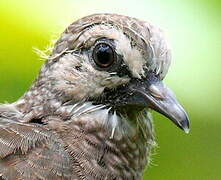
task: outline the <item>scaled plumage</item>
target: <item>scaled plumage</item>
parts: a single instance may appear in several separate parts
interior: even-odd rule
[[[154,144],[154,133],[148,108],[156,110],[169,118],[179,127],[187,131],[189,126],[187,116],[185,112],[176,100],[172,92],[161,83],[167,72],[170,64],[170,50],[160,29],[147,22],[125,16],[113,14],[97,14],[80,19],[69,26],[64,32],[56,43],[52,53],[41,69],[38,77],[29,90],[17,101],[11,104],[4,104],[0,106],[0,178],[5,179],[136,179],[141,179],[143,171],[150,158],[151,149]]]

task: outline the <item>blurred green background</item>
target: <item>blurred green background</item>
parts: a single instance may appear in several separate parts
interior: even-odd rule
[[[40,0],[36,1],[26,0],[0,0],[0,102],[13,102],[25,92],[35,77],[43,61],[33,52],[33,47],[43,49],[64,30],[66,26],[75,20],[91,13],[112,12],[128,15],[153,22],[165,30],[171,45],[173,52],[173,59],[171,68],[165,80],[167,84],[176,94],[178,98],[188,112],[191,122],[191,129],[190,134],[186,135],[165,118],[157,113],[153,113],[156,131],[156,136],[158,145],[153,154],[151,166],[146,170],[144,179],[169,180],[173,179],[186,180],[217,180],[221,179],[221,72],[221,1],[217,0],[187,0],[183,1],[175,0],[150,0],[122,1],[114,0],[106,1],[98,0],[94,1],[84,0],[79,1],[75,0]]]

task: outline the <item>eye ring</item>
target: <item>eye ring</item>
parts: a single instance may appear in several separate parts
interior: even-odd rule
[[[106,43],[103,42],[98,44],[94,47],[92,54],[92,57],[95,64],[100,68],[108,68],[113,64],[116,59],[116,55],[114,50],[111,45],[110,45]]]

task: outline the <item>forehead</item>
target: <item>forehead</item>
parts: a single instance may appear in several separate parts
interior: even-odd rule
[[[160,29],[145,21],[142,21],[138,19],[120,15],[112,14],[97,14],[88,16],[78,20],[70,25],[64,32],[61,37],[56,43],[56,47],[53,52],[55,55],[67,50],[73,49],[75,43],[80,43],[79,39],[84,40],[81,42],[85,42],[86,37],[93,36],[97,33],[101,36],[105,34],[106,30],[104,27],[108,27],[111,31],[108,36],[117,37],[120,37],[118,42],[124,42],[124,47],[122,46],[123,44],[118,44],[119,50],[123,51],[125,55],[128,55],[129,59],[127,58],[125,59],[130,67],[128,67],[134,71],[137,69],[135,73],[142,74],[142,70],[141,65],[146,64],[147,69],[154,71],[162,78],[164,77],[168,69],[170,62],[170,51],[166,42]],[[124,35],[119,36],[119,33]],[[144,64],[143,59],[146,59]],[[137,60],[137,63],[133,62]],[[128,42],[124,41],[127,39]]]
[[[145,43],[149,38],[150,40],[150,32],[149,30],[151,25],[148,23],[135,18],[130,17],[116,14],[96,14],[94,15],[88,16],[78,20],[70,25],[65,31],[66,33],[79,34],[83,33],[86,30],[96,25],[109,25],[121,30],[127,35],[132,38],[136,41],[140,42],[144,41]]]

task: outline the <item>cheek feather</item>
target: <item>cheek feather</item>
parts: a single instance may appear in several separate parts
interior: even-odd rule
[[[75,101],[79,101],[93,97],[97,97],[101,95],[105,88],[113,89],[120,85],[125,84],[129,82],[129,78],[114,76],[110,73],[105,71],[98,71],[93,67],[88,59],[88,56],[84,55],[80,57],[76,57],[76,55],[68,54],[60,58],[60,59],[52,68],[53,71],[49,77],[53,84],[53,88],[56,94],[64,94],[65,96],[69,97]]]

